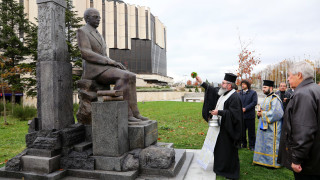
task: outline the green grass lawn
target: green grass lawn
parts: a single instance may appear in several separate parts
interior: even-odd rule
[[[152,102],[138,103],[138,105],[142,115],[158,121],[159,142],[170,142],[174,143],[175,148],[192,149],[201,149],[208,129],[207,123],[203,120],[201,115],[202,103],[171,102],[161,101],[163,102]],[[18,121],[12,118],[9,118],[10,125],[6,126],[3,125],[3,119],[1,116],[0,123],[0,167],[4,166],[4,162],[21,152],[25,147],[25,135],[27,132],[27,121]],[[251,179],[255,180],[268,179],[272,180],[293,179],[292,172],[284,168],[276,169],[268,168],[256,165],[252,165],[253,154],[254,153],[246,149],[240,149],[239,151],[241,179]],[[217,177],[217,179],[224,179],[223,177]]]
[[[27,121],[20,121],[16,119],[11,117],[11,116],[7,117],[7,122],[8,120],[9,125],[3,125],[4,123],[3,116],[1,116],[0,121],[0,167],[4,166],[4,162],[5,162],[21,152],[26,148],[25,141],[25,136],[28,132],[28,128]]]

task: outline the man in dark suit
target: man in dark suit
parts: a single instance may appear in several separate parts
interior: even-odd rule
[[[114,89],[123,91],[123,95],[124,99],[128,102],[128,106],[129,116],[128,118],[129,122],[139,122],[143,120],[148,120],[148,118],[141,116],[138,109],[137,105],[136,86],[136,78],[135,74],[128,71],[126,69],[122,64],[111,59],[107,57],[106,50],[107,46],[103,38],[100,34],[96,29],[99,25],[101,17],[98,11],[93,8],[88,8],[84,14],[84,18],[87,24],[79,29],[78,28],[77,34],[77,38],[79,47],[83,60],[83,70],[82,79],[96,80],[100,84],[108,85],[113,84],[115,85]]]
[[[241,83],[242,90],[238,93],[242,102],[242,108],[244,115],[244,130],[242,138],[242,146],[243,148],[247,148],[246,130],[248,129],[249,148],[252,152],[254,150],[256,137],[255,134],[255,107],[257,104],[257,93],[253,90],[251,89],[251,85],[249,81],[245,80],[242,80]]]

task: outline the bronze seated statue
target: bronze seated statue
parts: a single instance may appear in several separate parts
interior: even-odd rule
[[[122,64],[111,59],[107,56],[106,51],[107,46],[102,36],[96,29],[99,25],[101,17],[98,11],[94,8],[90,8],[85,11],[84,16],[86,23],[86,25],[77,30],[77,37],[79,49],[80,49],[83,61],[83,71],[82,78],[78,83],[80,99],[80,106],[77,115],[78,121],[87,124],[91,124],[91,102],[96,100],[96,90],[110,89],[110,84],[114,84],[114,90],[123,91],[123,99],[128,102],[128,118],[129,122],[139,122],[148,120],[148,118],[141,116],[137,105],[136,84],[136,77],[134,73],[128,71]]]

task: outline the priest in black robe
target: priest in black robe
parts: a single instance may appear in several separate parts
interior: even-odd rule
[[[205,120],[208,121],[212,115],[218,115],[220,118],[219,125],[220,123],[220,131],[216,143],[214,150],[214,163],[213,171],[218,175],[223,176],[230,179],[239,179],[240,175],[240,166],[238,152],[238,147],[241,141],[242,130],[243,122],[243,117],[242,104],[240,98],[236,92],[232,88],[232,84],[234,84],[236,80],[237,76],[231,73],[226,73],[225,77],[223,81],[220,89],[215,88],[202,81],[200,77],[196,77],[197,80],[206,91],[205,94],[204,104],[202,113]],[[219,110],[217,107],[217,103],[220,97],[224,96],[228,96],[223,105],[223,109]]]

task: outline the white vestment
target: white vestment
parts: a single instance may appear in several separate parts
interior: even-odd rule
[[[210,162],[214,161],[214,155],[213,155],[216,142],[220,131],[220,127],[218,121],[221,121],[221,116],[217,115],[213,115],[212,119],[208,122],[209,127],[208,130],[203,146],[197,158],[197,163],[206,171]],[[226,95],[220,96],[220,97],[217,103],[215,110],[223,110],[224,104],[227,99],[236,91],[233,89]],[[216,175],[215,172],[214,175]]]

